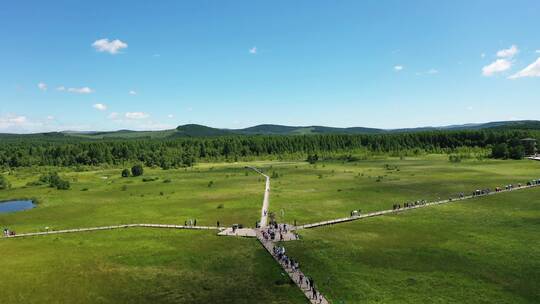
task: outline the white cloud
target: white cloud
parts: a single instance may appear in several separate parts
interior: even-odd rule
[[[167,116],[168,118],[172,118],[175,116],[171,114],[168,114]]]
[[[436,69],[433,69],[433,68],[429,70],[428,69],[427,74],[437,74],[440,72]]]
[[[149,117],[149,114],[142,112],[126,112],[125,115],[126,118],[129,119],[144,119]]]
[[[39,82],[37,85],[38,88],[43,91],[46,91],[48,87],[46,86],[48,85],[42,82]]]
[[[108,108],[107,107],[106,105],[101,103],[96,103],[98,104],[94,104],[93,107],[94,108],[100,111],[104,111]]]
[[[130,90],[128,93],[131,95],[137,95],[137,92],[133,90]]]
[[[497,60],[488,65],[483,67],[482,70],[482,74],[485,76],[491,76],[497,73],[503,72],[511,68],[512,64],[513,63],[506,59],[497,59]]]
[[[89,94],[94,92],[94,90],[88,87],[72,88],[67,88],[63,86],[60,86],[56,88],[57,91],[61,91],[62,92],[67,91],[72,93],[85,94]]]
[[[483,58],[485,58],[486,54],[485,53],[481,53],[480,57]]]
[[[257,54],[257,47],[255,46],[251,48],[250,47],[249,52],[251,54]]]
[[[54,116],[50,115],[49,114],[46,118],[48,119],[46,120],[53,120],[56,118]]]
[[[538,53],[540,53],[540,50],[536,50],[535,52]]]
[[[28,121],[26,117],[27,116],[12,116],[7,118],[6,121],[15,124],[22,124],[27,122]]]
[[[128,47],[127,43],[121,41],[117,39],[115,40],[109,41],[109,39],[105,38],[104,39],[100,39],[95,41],[92,45],[97,51],[102,52],[107,52],[111,54],[115,54],[119,53],[120,50]]]
[[[404,69],[405,68],[401,65],[398,65],[394,66],[394,68],[395,71],[400,71]]]
[[[507,58],[511,58],[516,55],[519,51],[516,45],[512,45],[510,48],[506,49],[499,50],[496,55],[498,56],[496,57]]]
[[[109,119],[113,119],[113,120],[118,118],[119,114],[117,112],[113,112],[109,114],[108,117]]]
[[[522,70],[509,77],[509,79],[515,79],[525,77],[540,77],[540,56],[537,60],[526,67]]]
[[[79,88],[68,88],[67,91],[69,92],[81,94],[89,94],[94,92],[94,90],[88,87],[81,87]],[[62,91],[66,90],[65,89],[66,88],[62,87],[61,88],[65,88],[61,90]]]
[[[25,115],[21,115],[7,114],[9,115],[0,116],[0,132],[13,133],[26,133],[30,131],[35,131],[40,129],[44,125],[39,122],[30,121]]]

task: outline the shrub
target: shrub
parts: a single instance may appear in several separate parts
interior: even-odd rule
[[[121,176],[125,178],[129,177],[130,175],[130,171],[127,169],[123,169],[121,173]]]
[[[315,164],[319,159],[318,155],[317,154],[311,155],[313,154],[309,154],[307,158],[307,161],[311,164]]]
[[[144,171],[142,165],[136,165],[132,167],[131,170],[132,175],[136,177],[136,176],[140,176],[143,175]]]
[[[70,189],[70,185],[69,181],[59,179],[56,183],[56,188],[59,190],[66,190]]]
[[[525,154],[525,152],[523,146],[519,145],[517,146],[515,146],[509,149],[509,157],[512,159],[519,160],[523,158]]]
[[[0,190],[10,189],[11,187],[11,185],[9,181],[2,175],[0,175]]]
[[[499,159],[507,158],[509,153],[508,151],[508,147],[506,143],[502,143],[494,146],[492,149],[491,157],[494,158],[501,158]]]
[[[168,178],[164,180],[163,183],[171,183],[172,182],[171,179]]]
[[[39,182],[50,185],[48,186],[51,187],[55,187],[59,190],[66,190],[70,189],[70,182],[66,180],[61,179],[57,172],[50,172],[50,173],[42,175],[39,180]]]
[[[211,180],[208,184],[208,186],[209,188],[213,186],[214,184],[213,180],[212,182]]]

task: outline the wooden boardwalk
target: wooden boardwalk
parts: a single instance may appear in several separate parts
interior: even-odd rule
[[[256,237],[256,233],[254,229],[250,228],[241,228],[233,230],[233,228],[227,228],[222,230],[217,234],[220,236],[227,236],[246,237]]]
[[[267,226],[268,212],[269,205],[270,183],[270,177],[255,167],[248,166],[245,168],[251,169],[263,176],[265,177],[265,189],[262,207],[261,210],[261,216],[259,226],[263,228]]]
[[[403,207],[399,209],[392,209],[362,214],[355,216],[341,218],[324,221],[291,227],[292,230],[296,230],[313,228],[317,227],[337,224],[347,222],[378,216],[389,214],[398,213],[410,210],[443,204],[471,199],[486,196],[515,191],[536,187],[540,187],[540,184],[517,187],[507,190],[502,190],[497,192],[493,191],[487,194],[479,195],[471,195],[462,197],[443,200],[416,205],[409,207]]]
[[[280,261],[274,253],[273,249],[275,245],[272,241],[268,241],[264,239],[260,231],[256,234],[259,241],[267,251],[282,268],[286,272],[290,278],[297,286],[303,293],[309,301],[313,304],[328,304],[329,302],[315,287],[316,293],[316,298],[313,297],[313,291],[308,287],[306,282],[307,278],[304,273],[302,273],[300,269],[294,270],[289,267]],[[300,279],[302,276],[302,282]]]
[[[222,230],[226,228],[221,228],[209,226],[185,226],[181,225],[161,224],[126,224],[124,225],[104,226],[98,227],[82,228],[59,230],[53,230],[42,232],[38,232],[17,234],[9,236],[4,236],[4,238],[16,238],[47,235],[83,232],[118,229],[139,227],[142,228],[157,228],[180,229],[205,230]]]

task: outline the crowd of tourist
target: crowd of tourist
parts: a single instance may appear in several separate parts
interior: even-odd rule
[[[403,206],[399,203],[393,204],[393,210],[399,210],[403,208],[409,208],[421,205],[424,205],[428,202],[425,200],[419,200],[414,202],[404,202]],[[517,188],[521,188],[523,186],[520,182],[517,185],[509,184],[502,187],[496,187],[494,192],[500,192],[504,190],[512,190]],[[472,192],[472,197],[483,196],[491,193],[492,191],[489,187],[484,189],[478,189]],[[540,179],[536,180],[532,180],[526,183],[527,186],[531,186],[540,185]],[[457,195],[461,199],[465,198],[465,194],[462,192]],[[447,200],[451,201],[454,199],[451,197]],[[351,217],[354,217],[353,212],[351,212]]]
[[[186,220],[184,224],[184,226],[197,226],[197,220],[195,219],[188,219],[190,220]]]
[[[393,210],[398,210],[404,208],[410,208],[415,206],[424,205],[428,202],[425,200],[416,200],[418,201],[411,202],[407,202],[403,203],[403,208],[401,204],[397,203],[398,204],[393,204]]]
[[[290,226],[286,224],[279,224],[274,221],[269,223],[268,227],[264,228],[261,232],[264,240],[269,241],[286,241],[285,236],[288,234],[292,234],[292,239],[297,240],[299,239],[299,235],[293,231],[292,231]]]
[[[7,228],[4,228],[3,231],[3,236],[6,237],[13,236],[15,235],[15,231],[13,231]]]
[[[305,276],[299,270],[299,262],[287,256],[286,253],[285,248],[281,246],[273,246],[273,254],[277,259],[280,264],[288,271],[295,273],[298,272],[298,280],[297,282],[303,290],[307,289],[310,294],[311,299],[321,302],[323,298],[320,293],[316,290],[315,285],[313,278]]]

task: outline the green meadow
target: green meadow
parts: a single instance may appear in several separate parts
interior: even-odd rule
[[[0,240],[2,263],[0,270],[0,283],[3,287],[0,296],[1,303],[247,303],[306,303],[301,292],[285,278],[279,267],[254,239],[217,237],[214,232],[203,231],[171,230],[126,229],[119,230],[19,239]]]
[[[301,261],[303,270],[311,275],[322,292],[335,303],[540,303],[540,234],[540,188],[512,192],[411,211],[393,215],[374,218],[333,226],[300,231],[304,240],[286,244],[290,256]]]
[[[540,178],[540,161],[464,160],[458,163],[448,162],[448,156],[428,155],[421,157],[394,158],[386,157],[350,162],[327,161],[319,163],[267,161],[239,163],[202,163],[187,169],[145,168],[144,176],[121,178],[121,168],[90,168],[78,171],[64,168],[20,168],[4,174],[12,185],[12,189],[0,191],[0,200],[35,198],[39,203],[34,209],[0,215],[0,225],[20,233],[74,228],[139,223],[180,224],[195,218],[198,225],[215,226],[218,220],[223,227],[238,223],[252,228],[259,218],[264,188],[264,177],[244,167],[248,165],[260,168],[271,177],[270,211],[274,212],[279,222],[300,224],[347,216],[351,210],[373,211],[391,208],[392,204],[421,199],[433,200],[470,192],[479,188],[493,188]],[[336,303],[414,303],[423,302],[446,303],[538,303],[539,263],[538,245],[540,189],[533,189],[335,226],[302,231],[303,241],[286,243],[292,255],[300,261],[303,271],[313,276],[324,294]],[[132,229],[0,240],[0,252],[4,260],[0,271],[0,284],[11,288],[2,289],[1,303],[304,303],[303,295],[284,276],[279,267],[255,240],[218,237],[211,231]],[[40,175],[52,170],[57,171],[62,178],[71,181],[71,190],[32,185]]]
[[[326,162],[310,165],[305,163],[293,165],[289,164],[267,167],[266,171],[271,175],[276,171],[277,178],[272,179],[271,209],[285,221],[301,224],[348,216],[351,210],[359,210],[365,212],[391,209],[393,204],[424,199],[429,200],[445,199],[449,197],[455,197],[461,192],[469,194],[476,189],[494,188],[501,185],[524,183],[532,179],[540,179],[540,162],[526,161],[468,160],[457,163],[450,163],[447,156],[437,155],[430,155],[422,158],[409,158],[402,160],[398,158],[383,158],[349,163],[337,162]]]

